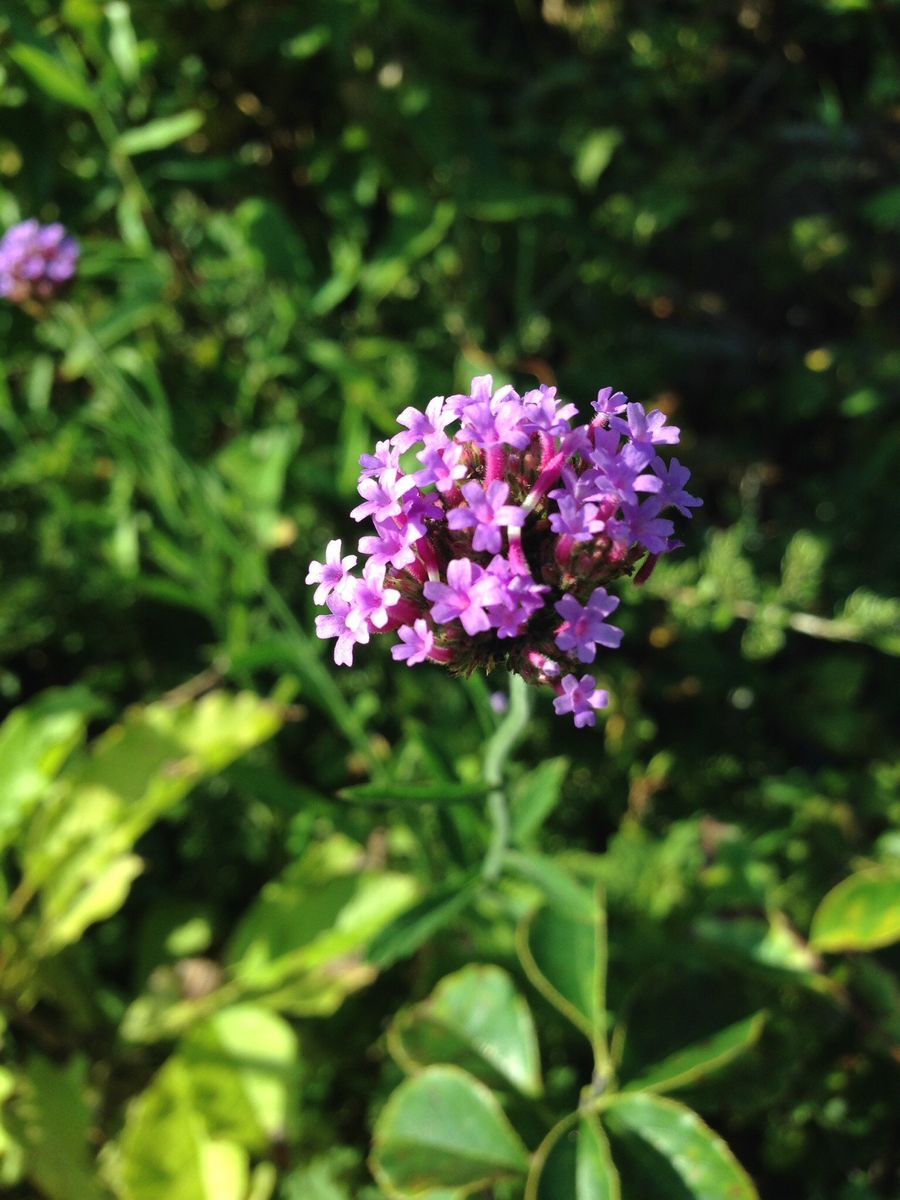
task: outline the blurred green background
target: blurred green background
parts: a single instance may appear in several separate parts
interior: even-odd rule
[[[725,1138],[765,1199],[896,1200],[900,933],[899,602],[900,320],[900,10],[894,0],[589,1],[361,0],[17,0],[0,4],[0,230],[25,217],[63,221],[84,246],[79,280],[43,320],[0,307],[0,774],[0,1000],[5,1018],[0,1177],[12,1197],[148,1200],[371,1200],[392,1195],[522,1197],[526,1170],[513,1156],[481,1176],[402,1180],[386,1101],[412,1068],[397,1029],[442,977],[476,963],[502,967],[539,1019],[544,1092],[530,1101],[481,1071],[529,1152],[591,1082],[590,1047],[536,978],[553,977],[513,932],[537,903],[581,921],[592,881],[605,885],[610,927],[608,997],[591,1012],[624,1076],[760,1011],[735,1065],[691,1067],[682,1099]],[[643,590],[621,587],[624,646],[600,665],[613,704],[596,731],[575,731],[540,694],[518,751],[502,754],[489,695],[506,680],[456,682],[434,667],[406,671],[377,640],[341,671],[314,639],[306,566],[332,536],[350,539],[359,454],[393,431],[399,410],[463,388],[482,372],[515,384],[554,383],[583,410],[606,383],[672,416],[703,507]],[[626,1200],[750,1197],[744,1177],[704,1183],[620,1120],[608,1122]],[[514,833],[501,872],[479,870],[493,835],[483,804],[491,755],[502,762]],[[570,1174],[538,1181],[542,1200],[594,1200]],[[847,913],[818,905],[848,875],[862,882]]]

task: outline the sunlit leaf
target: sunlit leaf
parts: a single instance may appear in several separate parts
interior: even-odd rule
[[[398,1017],[392,1030],[392,1045],[403,1065],[416,1067],[440,1063],[455,1063],[493,1086],[512,1085],[525,1094],[536,1095],[540,1089],[540,1070],[536,1032],[529,1008],[507,973],[496,966],[470,965],[444,978],[427,999]]]
[[[401,1195],[416,1195],[432,1188],[470,1188],[486,1186],[501,1178],[524,1174],[528,1167],[528,1154],[492,1093],[481,1083],[455,1066],[433,1066],[399,1085],[377,1119],[374,1136],[373,1163],[378,1178]]]
[[[888,945],[900,939],[900,870],[879,867],[857,872],[841,882],[823,898],[813,917],[810,939],[814,949],[827,952],[872,950]]]
[[[47,96],[66,104],[87,110],[93,109],[95,105],[94,95],[87,81],[59,59],[34,45],[18,43],[7,50],[9,56]]]
[[[136,127],[121,134],[116,141],[116,148],[119,153],[128,156],[134,156],[151,151],[163,149],[197,132],[204,125],[205,115],[197,108],[174,115],[155,119],[142,126]]]
[[[712,1130],[690,1109],[670,1099],[647,1093],[630,1093],[612,1098],[605,1109],[605,1117],[614,1132],[635,1134],[667,1160],[695,1200],[759,1200],[753,1182],[735,1158],[722,1138]]]

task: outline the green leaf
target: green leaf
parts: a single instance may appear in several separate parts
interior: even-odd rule
[[[239,924],[225,954],[234,978],[243,986],[266,994],[267,1004],[298,1015],[333,1012],[347,995],[370,982],[377,972],[371,958],[364,958],[371,941],[412,904],[418,888],[411,876],[367,867],[363,848],[338,834],[312,847],[279,878],[266,885],[256,903]]]
[[[486,783],[473,784],[443,781],[425,784],[395,783],[369,783],[343,788],[337,793],[341,799],[362,804],[411,806],[417,807],[423,804],[447,805],[471,803],[483,800],[491,789]]]
[[[48,691],[29,703],[14,710],[0,728],[0,849],[10,842],[61,769],[65,761],[84,736],[88,720],[97,710],[97,701],[84,688]]]
[[[66,104],[90,111],[94,108],[94,97],[88,82],[60,60],[36,46],[18,42],[8,50],[9,56],[32,80],[43,92],[52,98]]]
[[[277,1137],[284,1136],[296,1113],[296,1099],[298,1040],[293,1030],[281,1017],[257,1005],[241,1004],[224,1009],[192,1029],[179,1046],[178,1056],[187,1068],[195,1106],[202,1114],[211,1132],[216,1136],[235,1141],[252,1150],[264,1150]]]
[[[667,1160],[695,1200],[758,1200],[758,1194],[752,1181],[734,1157],[725,1142],[690,1109],[670,1099],[643,1092],[624,1094],[612,1098],[605,1109],[606,1119],[614,1133],[635,1134]]]
[[[789,924],[782,914],[775,912],[766,920],[755,917],[700,917],[694,927],[700,941],[714,947],[727,957],[752,964],[768,971],[784,972],[803,977],[805,982],[812,982],[818,964],[816,955]]]
[[[468,906],[481,886],[480,876],[452,882],[435,890],[401,915],[381,932],[373,941],[367,959],[378,967],[384,969],[400,959],[411,955],[435,933],[453,920]]]
[[[434,1188],[484,1188],[503,1178],[524,1174],[528,1168],[528,1153],[507,1120],[497,1100],[485,1086],[460,1069],[449,1066],[433,1066],[401,1084],[391,1096],[377,1120],[374,1133],[373,1168],[381,1185],[404,1196],[415,1196]]]
[[[194,1102],[188,1067],[175,1056],[159,1071],[147,1089],[128,1106],[125,1124],[117,1149],[116,1175],[120,1181],[120,1200],[159,1200],[163,1195],[168,1200],[243,1200],[248,1186],[249,1173],[247,1152],[236,1143],[211,1139],[204,1120]]]
[[[110,30],[108,42],[110,55],[117,68],[122,79],[129,84],[136,82],[140,72],[140,61],[137,41],[131,18],[129,6],[126,0],[111,0],[105,6],[105,13],[110,25]]]
[[[511,833],[513,842],[518,845],[524,845],[532,839],[559,803],[562,795],[562,787],[569,769],[569,759],[564,756],[545,760],[536,768],[517,781],[512,790],[511,805]]]
[[[526,1200],[621,1200],[621,1187],[618,1173],[613,1162],[608,1140],[595,1113],[583,1113],[575,1123],[570,1117],[558,1124],[535,1154],[525,1193]]]
[[[813,917],[810,939],[815,950],[830,952],[871,950],[886,946],[900,939],[900,873],[895,869],[876,867],[858,872],[842,881],[824,897]]]
[[[593,1042],[599,1069],[605,1069],[605,998],[606,938],[604,906],[598,891],[593,921],[549,906],[540,907],[520,925],[517,937],[517,948],[526,974],[537,989]]]
[[[623,140],[623,135],[620,129],[612,127],[595,130],[588,134],[579,147],[573,168],[573,173],[578,183],[587,191],[593,188],[610,163],[616,150]]]
[[[205,123],[205,114],[198,109],[191,109],[175,115],[155,119],[142,126],[127,130],[116,139],[115,150],[129,157],[152,151],[163,149],[197,132]]]
[[[512,1085],[526,1095],[535,1096],[541,1091],[539,1053],[533,1020],[525,999],[518,993],[510,976],[499,967],[472,965],[445,977],[426,1000],[397,1017],[390,1035],[392,1051],[406,1070],[433,1064],[453,1063],[469,1071],[491,1086]]]
[[[41,922],[32,939],[37,954],[48,955],[77,940],[88,926],[120,908],[142,863],[130,850],[136,841],[153,823],[170,810],[204,777],[222,770],[240,754],[270,736],[281,726],[281,715],[278,707],[247,692],[233,696],[215,691],[197,701],[176,705],[163,702],[131,710],[121,725],[113,727],[93,743],[89,753],[73,763],[60,780],[52,798],[32,818],[22,851],[23,872],[29,888],[40,891]]]
[[[583,920],[592,921],[595,912],[593,895],[589,889],[573,877],[571,873],[551,858],[535,853],[523,853],[509,850],[504,857],[504,866],[510,871],[529,881],[539,888],[547,902],[558,912]]]
[[[24,1150],[26,1174],[44,1196],[52,1200],[100,1200],[108,1194],[98,1183],[90,1149],[92,1116],[86,1100],[87,1064],[85,1058],[75,1057],[61,1067],[37,1055],[29,1059],[19,1082],[18,1095],[7,1117],[11,1131]]]
[[[754,1045],[761,1034],[766,1018],[765,1012],[758,1012],[717,1032],[710,1037],[676,1052],[643,1071],[640,1076],[628,1082],[622,1091],[667,1091],[695,1083],[725,1066]]]

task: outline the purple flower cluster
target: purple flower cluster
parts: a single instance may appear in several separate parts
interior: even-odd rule
[[[52,299],[75,275],[80,249],[78,242],[67,234],[62,224],[41,225],[33,218],[10,227],[0,240],[0,295],[16,303],[23,303],[30,300],[45,301]]]
[[[312,562],[306,582],[316,585],[315,601],[330,610],[316,620],[319,637],[336,639],[335,662],[351,665],[354,646],[367,643],[372,633],[396,631],[401,641],[391,649],[394,658],[411,666],[431,660],[460,673],[502,665],[532,682],[554,685],[556,713],[572,714],[576,727],[595,725],[595,712],[608,704],[608,695],[582,667],[595,661],[597,648],[618,648],[623,631],[606,621],[620,603],[606,588],[618,577],[634,574],[636,584],[646,579],[659,556],[677,548],[670,508],[688,517],[700,501],[685,491],[690,472],[675,459],[665,462],[659,451],[679,441],[679,432],[658,409],[650,412],[609,387],[599,392],[590,422],[576,424],[577,408],[558,399],[555,388],[543,386],[521,395],[508,385],[494,391],[490,375],[473,379],[470,394],[433,398],[422,412],[409,406],[397,418],[402,430],[361,458],[360,503],[350,513],[358,521],[370,518],[375,532],[359,539],[359,552],[368,558],[360,575],[353,575],[357,555],[342,555],[340,540],[329,542],[324,563]]]

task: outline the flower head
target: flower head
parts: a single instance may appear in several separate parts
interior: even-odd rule
[[[0,295],[18,304],[32,300],[49,301],[75,276],[80,250],[78,242],[68,234],[61,223],[42,225],[33,218],[10,227],[0,240]]]
[[[361,458],[360,502],[350,514],[357,522],[370,518],[375,529],[358,541],[366,560],[360,577],[352,574],[355,556],[342,557],[338,540],[329,543],[325,563],[312,563],[307,578],[330,611],[316,620],[319,636],[335,639],[335,662],[350,664],[354,647],[368,641],[372,632],[397,632],[392,657],[411,666],[429,661],[444,664],[455,674],[502,665],[533,683],[554,686],[556,713],[571,715],[577,727],[592,726],[609,697],[591,675],[578,675],[582,664],[596,662],[598,651],[618,648],[624,633],[606,620],[620,603],[608,589],[616,579],[633,575],[639,584],[660,555],[677,548],[670,510],[686,515],[701,502],[684,490],[690,474],[675,458],[666,463],[659,448],[678,442],[678,432],[659,411],[649,412],[608,387],[599,391],[591,420],[576,425],[577,410],[545,385],[521,395],[508,385],[495,390],[490,375],[473,380],[469,394],[434,398],[424,408],[406,407],[398,419],[400,430]],[[409,473],[399,459],[409,451],[421,464]]]

